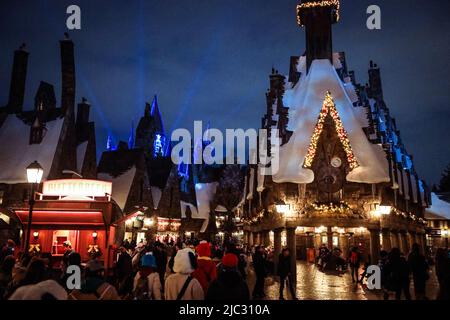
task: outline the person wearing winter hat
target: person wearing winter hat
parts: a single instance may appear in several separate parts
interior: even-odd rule
[[[198,255],[197,260],[197,268],[192,274],[193,277],[198,280],[203,289],[204,292],[207,292],[210,283],[217,278],[217,274],[216,265],[211,258],[211,247],[209,243],[203,240],[196,248],[197,254]]]
[[[14,293],[8,300],[67,300],[67,293],[63,287],[53,280],[46,280],[36,284],[23,286],[17,289]]]
[[[246,282],[242,277],[238,270],[238,265],[239,259],[234,253],[228,253],[223,256],[221,266],[221,270],[216,280],[212,281],[208,289],[205,300],[236,301],[246,301],[250,300],[250,294],[248,286]]]
[[[165,289],[164,291],[166,300],[204,300],[204,292],[198,280],[192,277],[191,275],[197,267],[197,263],[195,253],[189,248],[185,248],[178,251],[174,259],[174,264],[173,269],[175,273],[167,277],[165,284]]]
[[[161,294],[162,288],[159,276],[160,275],[156,272],[157,268],[156,260],[153,254],[149,253],[141,257],[141,264],[139,272],[136,275],[134,279],[133,293],[134,299],[139,300],[161,300]]]
[[[90,261],[86,264],[85,271],[85,279],[81,285],[81,289],[74,289],[69,295],[69,300],[121,300],[115,288],[110,284],[105,281],[103,276],[104,270],[103,263],[95,259]]]

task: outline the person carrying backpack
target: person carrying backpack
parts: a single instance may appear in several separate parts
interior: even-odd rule
[[[192,274],[197,267],[196,257],[191,248],[185,248],[178,251],[174,259],[174,264],[173,269],[175,273],[167,277],[165,284],[165,289],[164,291],[166,300],[204,300],[204,292],[198,280],[192,277]]]
[[[159,275],[156,271],[157,270],[157,266],[155,257],[151,254],[147,254],[141,257],[141,264],[140,271],[136,275],[134,279],[133,291],[133,295],[135,300],[161,300],[162,298],[161,292],[162,288],[160,280]]]

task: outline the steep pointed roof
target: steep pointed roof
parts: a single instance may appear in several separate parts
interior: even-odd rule
[[[151,112],[150,114],[153,119],[156,130],[157,131],[163,134],[165,134],[163,122],[161,114],[158,103],[157,95],[154,95],[154,96],[151,107]]]
[[[286,93],[284,101],[285,106],[290,108],[290,126],[294,132],[288,143],[280,148],[279,170],[273,177],[274,182],[310,183],[314,181],[314,174],[312,170],[302,167],[307,155],[308,149],[323,103],[326,92],[330,92],[344,128],[348,134],[348,138],[358,165],[346,177],[347,181],[363,183],[377,183],[390,181],[388,163],[385,153],[380,146],[370,143],[362,128],[362,124],[344,85],[330,61],[325,59],[322,60],[314,60],[307,75],[303,76],[293,89]]]
[[[128,140],[128,147],[129,149],[133,149],[134,147],[135,141],[134,130],[135,132],[134,125],[134,121],[132,121],[131,124],[130,134]]]

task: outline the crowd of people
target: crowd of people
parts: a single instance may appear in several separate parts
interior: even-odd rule
[[[382,249],[378,263],[381,273],[381,283],[384,300],[388,300],[392,293],[398,301],[403,297],[407,300],[411,300],[411,294],[410,289],[412,280],[414,291],[415,300],[424,300],[429,299],[426,292],[426,285],[432,271],[432,264],[435,264],[435,271],[439,286],[439,291],[438,296],[433,298],[446,300],[450,299],[450,259],[448,249],[441,248],[437,249],[434,259],[426,256],[421,252],[419,244],[413,244],[409,254],[404,255],[399,248],[394,247],[389,252]],[[352,247],[347,258],[351,273],[352,282],[364,284],[365,279],[369,276],[367,269],[372,263],[370,254],[364,259],[359,247]],[[362,267],[363,272],[359,275],[360,267]]]
[[[268,280],[277,277],[279,281],[279,300],[285,300],[284,293],[286,286],[292,299],[296,300],[295,280],[292,271],[293,262],[288,248],[284,248],[277,258],[272,249],[261,246],[249,247],[230,241],[222,244],[203,241],[193,241],[164,243],[158,241],[151,243],[142,242],[135,245],[125,241],[118,250],[113,268],[106,271],[101,256],[93,256],[86,263],[82,263],[81,255],[68,245],[60,263],[56,269],[53,256],[47,253],[22,254],[15,251],[16,245],[10,240],[2,249],[0,259],[0,299],[21,300],[37,299],[45,300],[169,300],[246,301],[252,299],[264,299]],[[411,299],[410,288],[410,280],[414,283],[415,299],[426,299],[426,283],[429,277],[430,267],[428,260],[421,252],[418,245],[414,244],[408,256],[403,256],[398,248],[394,248],[388,252],[381,250],[379,264],[381,275],[383,296],[387,300],[392,292],[397,298]],[[322,247],[318,251],[319,268],[324,271],[329,264],[345,273],[348,265],[354,283],[363,283],[367,276],[366,271],[370,263],[370,257],[364,256],[358,247],[351,248],[346,258],[341,258],[339,252]],[[450,270],[449,253],[447,249],[438,249],[435,258],[435,270],[440,287],[438,299],[449,299],[449,284]],[[75,266],[83,271],[79,288],[70,289],[71,274],[68,269]],[[247,280],[251,271],[255,282],[251,293]]]
[[[97,255],[86,263],[82,263],[81,255],[68,246],[62,258],[59,270],[55,270],[51,255],[43,253],[27,254],[15,254],[15,244],[10,240],[3,248],[0,264],[0,299],[19,300],[59,300],[63,299],[76,300],[225,300],[245,301],[251,298],[246,280],[247,252],[241,247],[231,242],[224,245],[211,244],[206,241],[167,243],[156,242],[148,244],[142,242],[133,247],[126,243],[119,248],[116,261],[112,273],[105,274],[104,264]],[[78,266],[83,272],[80,288],[69,289],[69,284],[72,273],[66,271],[72,266]]]

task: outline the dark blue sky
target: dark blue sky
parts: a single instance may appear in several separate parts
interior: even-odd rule
[[[26,109],[31,108],[40,79],[54,84],[60,103],[60,63],[58,42],[65,31],[66,6],[77,3],[82,9],[82,30],[69,32],[76,46],[77,102],[85,95],[92,104],[92,117],[96,122],[99,152],[104,149],[108,130],[116,140],[127,140],[132,119],[136,123],[143,112],[144,104],[157,92],[166,128],[185,127],[191,130],[194,120],[211,121],[211,126],[221,129],[259,127],[265,108],[265,94],[268,84],[268,75],[273,64],[282,73],[288,73],[289,56],[304,53],[304,31],[296,25],[295,8],[298,0],[133,0],[126,1],[0,0],[0,106],[7,103],[13,50],[25,41],[30,54],[26,93]],[[437,182],[443,169],[450,160],[449,126],[450,52],[450,1],[444,0],[342,0],[341,20],[334,28],[334,51],[346,51],[349,67],[356,71],[357,81],[366,83],[368,62],[372,59],[381,66],[385,99],[397,123],[408,150],[414,157],[416,168],[420,175],[430,182]],[[378,4],[382,10],[382,31],[369,31],[366,27],[366,7],[371,4]]]

